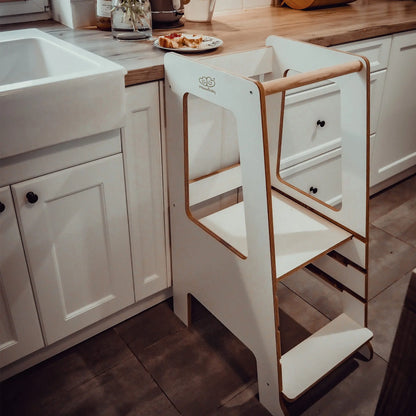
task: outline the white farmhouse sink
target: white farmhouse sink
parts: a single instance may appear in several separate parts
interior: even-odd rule
[[[88,136],[121,127],[124,123],[125,107],[124,77],[126,70],[119,65],[54,37],[37,29],[0,32],[0,159],[40,148]]]

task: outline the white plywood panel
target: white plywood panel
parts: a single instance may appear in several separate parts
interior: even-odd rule
[[[275,54],[275,61],[274,76],[279,79],[286,70],[291,69],[301,73],[320,70],[322,68],[346,64],[350,65],[358,59],[363,65],[360,71],[331,79],[338,85],[340,92],[340,135],[342,142],[342,208],[337,211],[325,206],[281,182],[272,175],[272,184],[278,189],[310,207],[365,238],[367,231],[366,225],[367,217],[367,191],[368,187],[367,178],[367,153],[368,139],[367,116],[369,109],[367,100],[369,71],[366,61],[355,56],[329,50],[329,49],[281,38],[270,36],[266,43],[274,48]],[[277,166],[277,154],[270,153],[270,166]],[[269,142],[277,141],[278,137],[269,136]],[[271,108],[267,111],[270,118]],[[277,128],[274,133],[278,133]]]
[[[353,291],[364,299],[366,298],[366,275],[350,265],[345,266],[329,256],[325,256],[314,261],[314,265],[315,265],[321,270],[328,274],[335,279]]]
[[[289,400],[294,400],[307,390],[358,349],[372,338],[373,334],[369,329],[363,327],[350,318],[346,314],[342,314],[336,318],[304,341],[283,355],[280,360],[282,370],[283,392],[284,396]]]
[[[367,248],[366,243],[363,242],[354,237],[354,238],[336,249],[336,251],[356,264],[364,269],[368,268],[367,267]]]
[[[214,197],[225,193],[241,186],[242,182],[241,177],[241,165],[237,165],[233,167],[201,179],[194,181],[189,184],[189,202],[190,206],[194,205]]]
[[[218,55],[210,57],[204,57],[200,59],[200,62],[239,74],[240,75],[251,77],[266,74],[271,72],[273,68],[273,50],[270,48],[261,48],[259,49],[253,50],[246,52],[222,55]]]
[[[275,415],[281,414],[278,397],[279,389],[277,367],[277,357],[272,273],[273,261],[270,255],[270,239],[268,219],[266,173],[262,136],[262,124],[259,89],[252,81],[226,73],[178,55],[169,53],[165,55],[166,94],[168,135],[167,136],[171,225],[172,229],[172,259],[174,302],[175,313],[186,323],[188,314],[187,295],[191,293],[243,342],[251,349],[256,356],[260,399],[266,408]],[[244,201],[255,213],[246,222],[247,233],[251,236],[247,247],[252,256],[244,260],[225,248],[187,216],[185,204],[185,172],[184,123],[183,108],[188,92],[232,111],[237,122]],[[209,90],[199,83],[202,77],[215,79],[215,85]]]
[[[189,317],[188,295],[192,294],[253,351],[257,361],[260,402],[274,415],[281,415],[284,411],[279,394],[282,384],[279,364],[276,360],[280,354],[279,342],[276,275],[280,277],[350,240],[353,234],[334,224],[339,222],[347,229],[352,222],[364,235],[366,231],[366,118],[366,89],[369,72],[363,69],[359,74],[347,76],[345,97],[341,92],[341,106],[343,110],[341,129],[349,143],[343,151],[343,189],[349,199],[346,212],[340,215],[332,209],[322,209],[327,220],[292,200],[272,195],[269,173],[275,172],[277,152],[270,159],[266,156],[274,144],[279,128],[275,105],[279,105],[280,94],[264,97],[264,87],[246,78],[244,61],[235,56],[224,58],[224,70],[205,64],[205,60],[190,59],[169,52],[165,57],[168,159],[172,244],[174,307],[175,313],[186,323]],[[198,222],[189,212],[187,185],[190,179],[187,170],[187,147],[189,120],[186,116],[187,101],[192,94],[232,112],[236,120],[240,158],[243,201],[203,218]],[[273,48],[272,72],[264,78],[282,77],[282,69],[300,66],[302,72],[336,64],[352,64],[358,69],[357,58],[309,45],[282,39],[270,38],[269,43]],[[359,112],[358,123],[352,127],[345,121],[355,118],[355,111]],[[359,96],[358,103],[347,108],[342,107],[352,103],[351,96]],[[266,113],[274,115],[267,120],[270,143],[266,134]],[[309,197],[303,194],[302,202],[308,205]],[[320,211],[321,204],[311,203],[316,210]],[[212,59],[218,65],[221,60]],[[354,85],[360,90],[357,95]]]
[[[311,260],[328,251],[339,244],[351,238],[351,234],[336,226],[279,194],[273,193],[273,216],[274,236],[276,251],[276,270],[277,278],[283,277],[292,271],[304,265],[308,264]],[[222,239],[234,247],[245,256],[250,256],[247,246],[247,237],[246,232],[244,202],[241,202],[200,220],[202,224],[210,229]]]
[[[40,310],[40,315],[48,345],[101,319],[133,303],[134,299],[126,211],[123,171],[121,155],[117,155],[34,179],[12,186],[20,223],[23,231],[22,236]],[[35,192],[40,200],[30,205],[25,196],[28,192]]]

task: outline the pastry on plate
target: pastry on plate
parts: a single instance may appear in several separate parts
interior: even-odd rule
[[[163,36],[159,36],[158,41],[160,47],[172,49],[178,49],[184,47],[198,48],[201,44],[203,39],[202,40],[202,35],[193,35],[178,33],[172,33]]]

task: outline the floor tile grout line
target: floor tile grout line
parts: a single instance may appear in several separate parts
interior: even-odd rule
[[[388,231],[373,224],[371,224],[373,228],[374,228],[387,234],[391,237],[403,243],[412,248],[416,249],[416,246],[410,243],[395,235]]]
[[[114,364],[98,372],[93,374],[93,376],[89,378],[84,380],[80,383],[75,385],[68,389],[65,389],[66,392],[70,392],[86,384],[108,372],[120,364],[130,359],[130,357],[125,357]]]
[[[221,403],[217,408],[217,410],[223,408],[228,403],[235,399],[238,395],[242,394],[242,393],[258,383],[257,377],[255,380],[252,380],[248,382],[243,385],[232,394],[227,397],[227,400],[223,401],[221,401]],[[257,390],[257,395],[258,393],[258,388]]]
[[[404,278],[415,269],[413,268],[404,273],[396,280],[392,282],[387,286],[385,287],[379,292],[372,297],[368,299],[368,303],[369,303],[375,299],[380,295],[382,294],[387,290]]]
[[[129,350],[133,355],[137,361],[149,375],[150,377],[170,403],[177,412],[179,416],[183,414],[180,411],[164,390],[157,381],[149,370],[145,365],[140,359],[138,355],[133,351],[125,340],[117,333],[121,340],[127,347]],[[180,331],[180,330],[176,331],[174,332],[176,333]],[[165,338],[166,337],[162,337],[161,339]],[[153,343],[148,346],[155,344]]]
[[[315,306],[309,302],[296,292],[289,287],[285,285],[283,281],[281,283],[289,290],[318,312],[323,316],[331,321],[332,321],[332,319],[324,313],[321,311]],[[387,361],[377,353],[374,351],[373,350],[373,354],[377,355],[380,358],[387,363],[389,362]],[[407,273],[403,275],[402,276],[399,280],[404,277],[405,277]],[[381,293],[383,292],[378,293],[373,299]],[[394,282],[393,281],[392,285],[398,281],[398,280]],[[369,298],[368,303],[369,303],[371,299],[370,300]],[[389,288],[391,286],[390,284]]]
[[[165,335],[164,335],[153,342],[152,342],[144,347],[143,349],[146,349],[151,347],[162,340],[170,336],[178,333],[184,330],[188,329],[189,328],[184,325],[184,327],[178,329]],[[125,342],[123,338],[115,329],[115,331],[117,334],[129,348],[133,353],[134,355],[134,353],[131,349],[126,341]]]

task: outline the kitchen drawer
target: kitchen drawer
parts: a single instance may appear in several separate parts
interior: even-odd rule
[[[293,166],[306,160],[334,149],[341,145],[340,130],[340,120],[341,108],[340,91],[336,84],[326,85],[326,86],[305,91],[295,94],[286,97],[283,126],[281,156],[281,170]]]
[[[316,157],[282,171],[281,176],[283,180],[293,185],[302,191],[310,194],[324,202],[332,206],[336,206],[342,202],[341,160],[341,149],[339,148],[324,154]]]
[[[121,152],[121,144],[120,129],[116,129],[110,131],[101,133],[87,137],[39,149],[26,153],[6,158],[0,160],[1,177],[0,178],[0,186],[22,181],[56,171],[82,164],[87,162],[116,154]]]
[[[386,37],[374,38],[376,39],[365,40],[339,45],[334,46],[333,49],[342,50],[340,51],[348,52],[359,55],[364,56],[370,61],[370,68],[371,72],[377,71],[382,69],[386,69],[388,64],[390,49],[392,37],[390,36],[384,36]]]
[[[340,94],[336,85],[332,84],[286,96],[282,138],[282,150],[280,170],[286,169],[322,154],[342,146],[342,139],[340,135]],[[386,69],[370,74],[370,135],[374,135],[377,128],[386,73]],[[323,127],[317,125],[318,121],[326,123]]]

